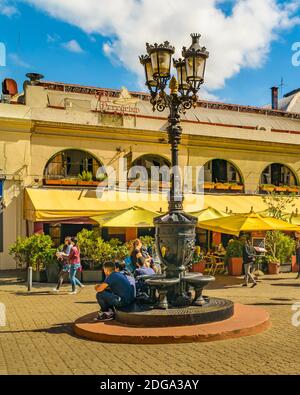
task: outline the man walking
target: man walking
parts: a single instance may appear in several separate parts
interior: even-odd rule
[[[247,287],[250,280],[253,284],[251,288],[254,288],[257,284],[257,283],[252,273],[253,268],[255,260],[255,254],[256,254],[255,250],[250,241],[248,237],[247,237],[243,246],[243,260],[245,275],[245,282],[242,286]]]

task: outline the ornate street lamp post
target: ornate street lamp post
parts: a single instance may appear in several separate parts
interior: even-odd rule
[[[162,44],[146,45],[147,55],[140,57],[140,62],[144,66],[146,78],[146,84],[150,92],[153,111],[157,110],[161,112],[169,107],[170,113],[168,118],[169,124],[167,129],[169,140],[171,146],[172,162],[171,187],[168,213],[155,219],[156,233],[156,242],[157,250],[161,260],[165,266],[166,277],[169,281],[170,287],[166,283],[168,303],[174,306],[188,305],[188,299],[185,292],[185,282],[181,281],[187,266],[190,264],[194,250],[195,236],[195,230],[198,219],[185,213],[183,209],[183,203],[182,182],[178,165],[178,153],[182,132],[180,125],[180,115],[197,104],[197,94],[204,80],[206,61],[210,54],[199,44],[200,34],[191,34],[192,44],[190,48],[184,47],[182,51],[183,59],[173,60],[173,64],[177,71],[177,78],[171,76],[171,70],[172,56],[176,50],[167,42]],[[166,93],[169,84],[170,93]]]

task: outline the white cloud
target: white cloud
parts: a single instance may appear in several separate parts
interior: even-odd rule
[[[79,43],[75,40],[71,40],[62,44],[62,46],[66,49],[71,52],[78,53],[83,53],[84,51],[81,47]]]
[[[23,60],[21,58],[18,54],[14,53],[12,53],[8,55],[8,57],[16,66],[24,68],[31,68],[30,64],[29,64]]]
[[[0,15],[5,15],[3,16],[11,17],[15,15],[19,14],[19,12],[17,8],[13,5],[11,5],[10,6],[9,1],[5,0],[0,0]]]
[[[106,55],[118,60],[139,76],[139,82],[143,79],[142,69],[138,61],[138,55],[145,52],[144,43],[149,42],[170,40],[176,47],[178,56],[183,45],[189,45],[189,33],[199,31],[202,35],[202,42],[208,49],[210,53],[206,76],[206,88],[211,92],[224,86],[226,80],[237,74],[242,68],[247,67],[257,68],[262,66],[267,58],[271,44],[283,30],[300,23],[300,18],[296,16],[300,6],[298,0],[291,0],[283,3],[278,0],[141,0],[78,0],[25,0],[29,3],[45,11],[54,17],[79,27],[88,34],[100,34],[109,38],[103,49]],[[229,15],[225,15],[218,5],[232,5],[232,11]]]

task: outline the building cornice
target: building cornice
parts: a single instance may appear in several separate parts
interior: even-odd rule
[[[33,135],[46,135],[49,137],[59,137],[78,138],[91,140],[100,137],[104,141],[129,142],[153,144],[163,144],[167,145],[167,133],[164,131],[153,131],[142,129],[138,129],[121,127],[82,125],[57,122],[34,121],[32,131]],[[182,145],[190,148],[209,147],[211,148],[234,149],[246,151],[277,152],[283,154],[299,154],[299,147],[294,144],[264,141],[259,141],[244,139],[188,134],[183,134],[182,139]]]

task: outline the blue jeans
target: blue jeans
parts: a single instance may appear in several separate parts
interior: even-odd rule
[[[80,269],[81,265],[79,264],[73,264],[75,265],[70,265],[70,275],[69,273],[70,280],[72,287],[72,292],[75,292],[76,288],[76,284],[81,287],[82,287],[82,283],[80,282],[76,276],[77,270]]]
[[[121,298],[112,292],[110,291],[104,291],[102,292],[98,292],[96,295],[97,300],[102,312],[106,312],[114,307],[119,307],[122,305],[121,300]]]

